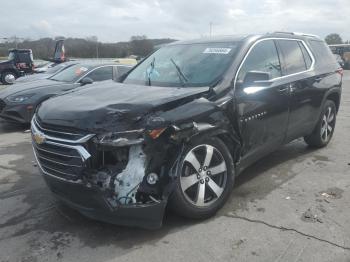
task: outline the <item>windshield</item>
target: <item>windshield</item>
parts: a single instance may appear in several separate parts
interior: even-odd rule
[[[67,68],[70,66],[66,64],[59,64],[52,67],[49,67],[47,71],[45,72],[48,74],[52,74],[57,73],[65,68]]]
[[[188,44],[181,44],[168,46],[160,49],[146,59],[125,78],[124,83],[129,83],[133,84],[163,86],[176,87],[183,86],[190,87],[211,86],[218,82],[231,64],[237,47],[237,42],[227,42],[223,43],[210,43]]]
[[[76,81],[93,67],[90,66],[82,65],[75,65],[70,67],[60,72],[49,78],[50,79],[55,81],[68,82],[74,82]]]
[[[14,52],[10,52],[8,58],[8,60],[14,60],[15,58],[15,53]]]

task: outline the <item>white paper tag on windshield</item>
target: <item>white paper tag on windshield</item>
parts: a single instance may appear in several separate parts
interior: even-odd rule
[[[206,48],[203,53],[208,54],[229,54],[232,49],[230,48]]]

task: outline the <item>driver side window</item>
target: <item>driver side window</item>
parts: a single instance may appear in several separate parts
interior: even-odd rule
[[[257,44],[251,51],[244,62],[243,66],[242,66],[238,75],[237,81],[242,83],[244,79],[247,72],[253,71],[257,71],[270,73],[271,79],[282,76],[280,60],[277,51],[276,46],[273,40],[266,40]]]

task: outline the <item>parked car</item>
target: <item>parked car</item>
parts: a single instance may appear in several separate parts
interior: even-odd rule
[[[73,65],[63,71],[54,75],[47,79],[43,79],[31,82],[19,83],[9,87],[0,90],[0,117],[6,120],[23,124],[31,123],[30,122],[37,106],[45,100],[51,97],[88,84],[101,81],[115,79],[115,80],[123,73],[131,68],[130,66],[126,66],[113,64],[88,63],[86,64],[79,64]]]
[[[336,60],[343,69],[345,65],[345,63],[344,61],[339,54],[334,54]]]
[[[99,83],[93,88],[88,87],[55,97],[41,104],[32,120],[32,132],[34,151],[41,173],[52,192],[65,203],[91,218],[122,225],[156,228],[161,226],[165,208],[169,203],[171,208],[181,215],[190,218],[203,219],[214,215],[226,201],[233,187],[236,176],[254,162],[292,140],[303,137],[308,145],[321,148],[327,145],[333,136],[341,95],[342,71],[327,45],[319,37],[290,33],[276,33],[264,35],[204,39],[174,43],[160,49],[144,60],[121,79],[121,83]]]
[[[20,83],[31,82],[44,79],[47,79],[60,72],[70,67],[79,63],[78,61],[70,61],[72,62],[60,63],[62,64],[57,64],[49,68],[44,72],[39,74],[35,74],[27,75],[23,77],[16,79],[14,83]]]

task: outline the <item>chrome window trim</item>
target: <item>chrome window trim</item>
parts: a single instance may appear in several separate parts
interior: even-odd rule
[[[236,72],[234,80],[234,92],[236,89],[236,85],[238,76],[247,58],[251,52],[254,47],[258,44],[264,41],[273,40],[281,40],[296,41],[301,42],[306,49],[311,58],[312,62],[309,68],[309,69],[296,73],[286,75],[268,80],[270,82],[271,82],[289,77],[305,73],[310,72],[314,70],[315,63],[315,59],[313,55],[313,54],[308,46],[305,42],[305,41],[301,39],[291,38],[275,37],[271,37],[273,38],[267,38],[261,39],[255,42],[249,49],[245,55]],[[277,48],[276,46],[276,51],[278,52]]]

